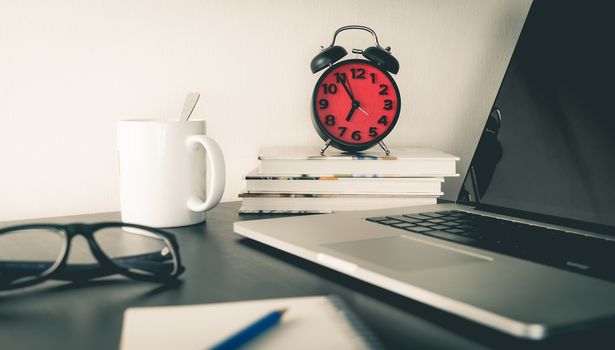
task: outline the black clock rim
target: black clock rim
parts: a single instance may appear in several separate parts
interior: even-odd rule
[[[312,105],[311,110],[312,118],[312,122],[318,134],[324,141],[331,140],[329,144],[337,149],[348,152],[359,152],[371,148],[386,137],[394,128],[398,120],[401,109],[401,96],[396,82],[388,72],[382,69],[372,62],[364,59],[348,59],[334,64],[321,74],[313,90],[312,97]],[[381,135],[370,141],[358,144],[345,142],[337,139],[326,130],[318,118],[316,98],[318,89],[321,83],[328,74],[333,70],[341,66],[352,63],[363,63],[372,66],[380,71],[391,81],[398,100],[396,112],[390,127]]]

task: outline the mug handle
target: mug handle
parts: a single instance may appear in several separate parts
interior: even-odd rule
[[[220,201],[224,192],[226,175],[224,158],[221,150],[217,143],[211,138],[205,135],[191,135],[186,140],[186,146],[191,147],[201,145],[206,152],[207,156],[208,168],[212,170],[210,173],[211,177],[207,190],[207,196],[204,202],[195,195],[190,196],[187,202],[187,207],[191,210],[197,212],[203,212],[211,209],[217,205]]]

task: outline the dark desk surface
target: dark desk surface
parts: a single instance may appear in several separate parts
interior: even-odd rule
[[[425,349],[438,348],[471,349],[513,347],[557,347],[583,345],[613,344],[612,328],[570,335],[538,344],[519,341],[373,286],[236,235],[232,231],[233,221],[263,218],[255,215],[237,216],[238,202],[222,204],[208,214],[205,224],[169,230],[175,234],[180,245],[183,262],[187,269],[179,285],[163,287],[154,284],[133,281],[119,276],[81,284],[50,282],[25,290],[0,293],[0,349],[115,349],[119,344],[123,312],[127,307],[208,303],[255,299],[334,294],[341,296],[389,349]],[[119,212],[22,221],[20,222],[87,222],[119,220]],[[15,222],[0,224],[4,227]]]

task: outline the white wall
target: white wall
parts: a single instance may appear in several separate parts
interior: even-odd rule
[[[208,133],[219,141],[227,160],[227,185],[224,200],[234,200],[244,185],[242,177],[257,165],[256,157],[260,147],[282,145],[318,145],[322,143],[310,123],[309,98],[317,77],[309,72],[309,62],[322,45],[329,45],[334,29],[347,24],[365,24],[377,31],[382,46],[391,46],[402,67],[396,78],[404,101],[399,123],[386,141],[389,146],[421,146],[438,148],[461,156],[460,173],[464,172],[498,87],[531,1],[483,0],[294,1],[282,0],[254,1],[155,1],[149,0],[35,1],[1,0],[0,9],[0,220],[119,210],[115,124],[121,118],[177,118],[186,92],[197,90],[203,94],[192,118],[208,120]],[[340,35],[340,43],[349,48],[364,48],[372,44],[370,35],[361,32]],[[447,182],[445,189],[449,198],[455,197],[461,179]]]

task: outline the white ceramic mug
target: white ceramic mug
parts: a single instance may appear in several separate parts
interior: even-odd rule
[[[119,122],[117,127],[119,160],[121,216],[124,222],[140,224],[155,227],[175,227],[195,224],[205,221],[205,211],[212,209],[220,202],[225,186],[225,166],[222,151],[216,142],[205,134],[205,121],[126,120]]]

